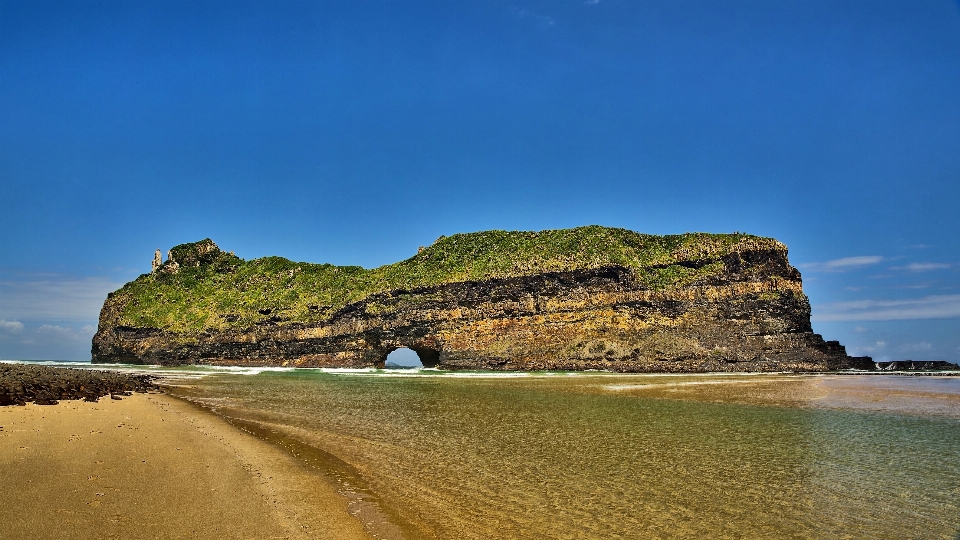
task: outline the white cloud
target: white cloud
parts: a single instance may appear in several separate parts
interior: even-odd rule
[[[79,343],[89,343],[96,331],[96,328],[90,325],[85,325],[78,329],[67,326],[45,324],[22,336],[19,342],[28,345],[58,346],[69,345]]]
[[[906,266],[906,269],[913,272],[922,272],[926,271],[950,268],[952,266],[948,264],[938,263],[911,263]]]
[[[847,257],[824,262],[815,262],[798,265],[802,268],[815,271],[837,272],[851,270],[867,266],[877,264],[885,259],[881,256],[858,256],[854,257]]]
[[[84,340],[89,340],[95,334],[95,330],[91,325],[86,325],[77,330],[72,328],[53,325],[41,325],[35,332],[36,336],[40,339],[50,340],[58,342]]]
[[[17,333],[23,330],[24,326],[20,321],[14,321],[0,320],[0,331],[3,331],[13,333]]]
[[[919,352],[928,351],[932,349],[933,347],[931,343],[920,341],[922,342],[916,343],[908,343],[900,346],[898,350],[905,352]]]
[[[93,325],[49,324],[43,324],[36,326],[21,323],[23,328],[15,333],[5,332],[0,327],[0,358],[11,359],[47,359],[70,360],[89,360],[90,354],[91,339],[97,330]]]
[[[881,349],[886,347],[887,343],[883,341],[877,341],[874,346],[866,346],[859,348],[864,352],[871,354],[875,354]]]
[[[545,15],[526,9],[519,9],[513,8],[518,17],[522,19],[526,18],[535,21],[542,26],[555,26],[555,21],[552,17]]]
[[[82,278],[46,275],[36,279],[24,280],[0,280],[0,317],[6,320],[71,321],[83,322],[97,320],[103,303],[108,293],[118,289],[123,284],[99,277]]]
[[[932,295],[916,299],[892,300],[866,300],[816,305],[813,309],[814,313],[812,320],[817,322],[836,321],[864,321],[953,318],[960,317],[960,295]]]
[[[932,287],[933,283],[915,283],[917,284],[902,285],[896,286],[892,288],[905,289],[920,289]]]

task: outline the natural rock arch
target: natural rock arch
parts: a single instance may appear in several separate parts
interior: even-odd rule
[[[382,359],[375,364],[379,368],[383,368],[389,355],[395,351],[402,349],[408,349],[416,353],[423,367],[426,368],[438,367],[440,360],[440,351],[429,347],[421,346],[414,346],[398,345],[387,349],[382,355]]]
[[[273,365],[304,367],[384,367],[388,353],[403,346],[415,350],[424,366],[447,369],[536,370],[599,370],[632,372],[777,371],[819,371],[851,368],[874,369],[870,357],[850,357],[838,342],[827,342],[811,330],[809,301],[803,293],[800,273],[788,262],[786,246],[776,240],[737,233],[652,236],[619,229],[585,227],[568,230],[529,232],[489,231],[445,237],[412,258],[375,269],[298,263],[274,256],[246,261],[220,250],[210,239],[174,247],[157,272],[141,276],[106,297],[92,345],[93,363]]]
[[[388,354],[385,367],[392,367],[397,366],[405,368],[414,368],[423,367],[418,354],[410,348],[402,347],[392,351]]]

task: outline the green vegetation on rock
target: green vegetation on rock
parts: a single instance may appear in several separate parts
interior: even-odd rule
[[[647,235],[623,229],[589,226],[570,229],[529,232],[493,231],[452,235],[442,238],[409,259],[374,269],[294,262],[280,257],[268,257],[246,261],[220,249],[209,239],[172,248],[172,258],[155,273],[143,275],[110,295],[107,304],[120,307],[118,325],[159,328],[173,332],[190,333],[246,327],[270,317],[280,325],[287,321],[306,323],[326,321],[340,308],[379,292],[414,289],[449,283],[595,268],[614,265],[633,269],[638,280],[650,289],[661,290],[685,285],[723,271],[723,264],[716,259],[731,253],[758,250],[786,250],[785,246],[775,240],[740,233],[728,234],[693,233],[663,236]],[[703,265],[689,265],[700,260]]]

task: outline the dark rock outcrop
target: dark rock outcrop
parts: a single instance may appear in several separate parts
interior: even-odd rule
[[[882,371],[931,371],[954,370],[960,370],[960,368],[957,364],[944,361],[925,361],[903,360],[901,361],[875,362],[876,369]]]
[[[28,402],[44,405],[56,404],[59,400],[82,399],[88,401],[96,401],[107,394],[113,397],[128,395],[132,392],[146,392],[158,389],[150,376],[101,371],[20,364],[10,364],[0,363],[0,406],[9,405],[24,405]]]
[[[104,304],[93,346],[93,362],[177,364],[275,365],[309,367],[382,367],[390,351],[407,346],[418,353],[424,365],[452,369],[530,370],[607,370],[623,372],[816,371],[875,367],[869,357],[850,357],[837,341],[825,341],[811,330],[809,302],[802,291],[800,273],[788,263],[786,248],[772,239],[742,243],[722,254],[699,255],[688,246],[665,265],[689,277],[666,286],[651,285],[649,273],[663,270],[655,265],[640,268],[614,265],[451,282],[377,292],[338,307],[310,304],[306,313],[326,313],[319,321],[289,318],[283,308],[257,307],[255,323],[242,324],[248,314],[221,313],[199,331],[185,332],[144,325],[124,324],[134,302],[129,295],[113,294]],[[177,257],[181,268],[203,264],[203,256],[214,262],[219,251],[205,247],[201,257]],[[430,255],[428,248],[416,257]]]

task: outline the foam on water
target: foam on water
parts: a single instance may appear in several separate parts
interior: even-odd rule
[[[603,385],[603,388],[613,391],[623,391],[644,389],[677,387],[690,386],[717,385],[741,384],[749,381],[731,380],[703,380],[699,381],[686,381],[676,382],[628,384],[619,384]]]

